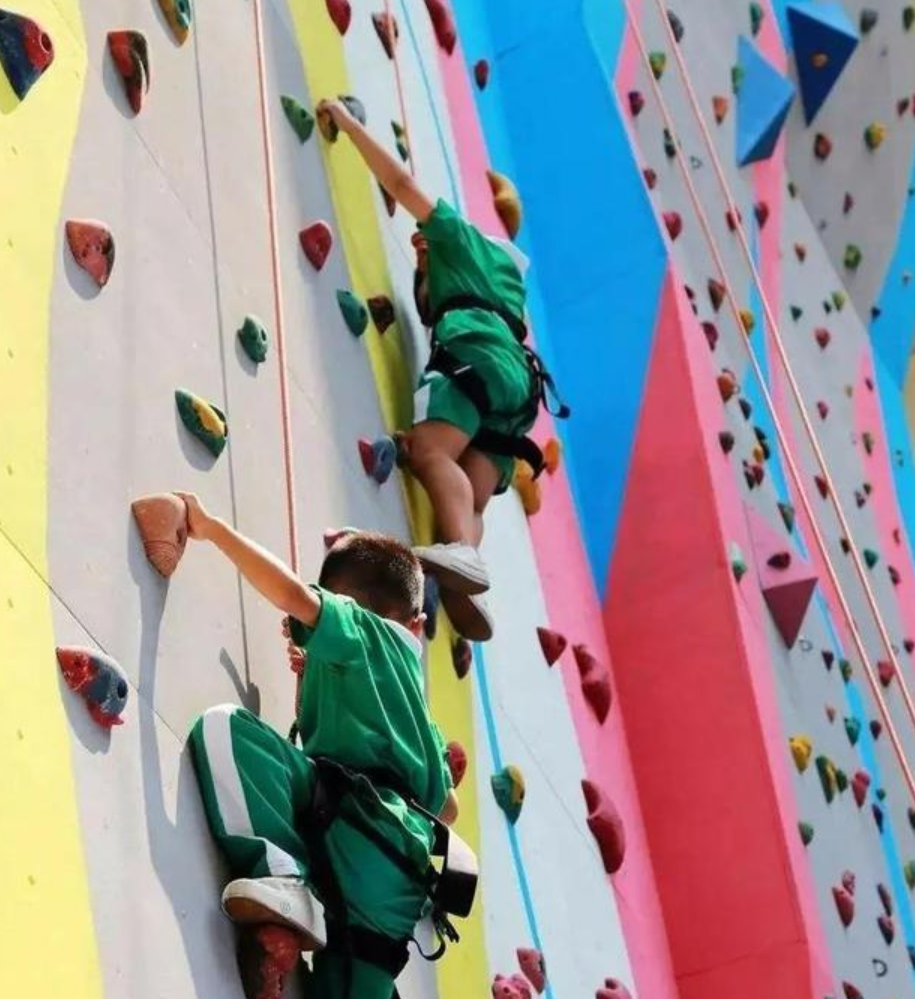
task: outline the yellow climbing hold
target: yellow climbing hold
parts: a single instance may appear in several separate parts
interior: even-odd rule
[[[513,484],[521,500],[523,508],[527,516],[530,517],[538,513],[541,507],[542,499],[539,481],[534,478],[533,470],[525,461],[516,460],[515,465]]]
[[[489,169],[487,174],[494,200],[494,207],[510,238],[514,239],[521,227],[523,211],[520,195],[511,180],[504,175]]]
[[[865,142],[869,150],[873,151],[880,147],[886,138],[887,130],[886,126],[880,122],[875,122],[867,126],[864,135]]]
[[[789,744],[795,764],[799,772],[802,773],[808,768],[812,755],[813,747],[812,742],[809,737],[802,735],[789,738]]]

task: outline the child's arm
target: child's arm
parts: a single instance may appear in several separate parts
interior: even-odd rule
[[[348,135],[366,163],[369,169],[389,194],[400,204],[421,224],[426,222],[434,209],[434,204],[428,196],[419,189],[410,173],[382,147],[350,113],[342,102],[324,100],[318,105],[316,113],[330,116],[341,131]]]
[[[321,609],[320,598],[281,562],[263,548],[234,530],[230,525],[209,515],[195,495],[186,493],[176,493],[186,502],[188,513],[188,530],[190,538],[213,542],[236,567],[246,581],[282,612],[290,615],[309,627],[316,625]]]

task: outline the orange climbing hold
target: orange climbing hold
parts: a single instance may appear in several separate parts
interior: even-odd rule
[[[729,369],[723,369],[717,378],[717,384],[721,397],[724,402],[728,402],[733,396],[739,392],[739,387],[735,373]]]
[[[115,258],[115,245],[111,233],[101,222],[70,220],[65,225],[66,236],[70,250],[77,264],[92,277],[99,288],[103,288],[109,281]]]
[[[513,484],[520,498],[525,514],[529,517],[536,515],[541,510],[542,498],[540,483],[534,476],[533,470],[525,461],[515,461]]]
[[[144,496],[132,503],[131,510],[141,537],[147,559],[161,576],[168,578],[173,574],[184,552],[188,536],[187,509],[185,502],[173,493]]]
[[[299,234],[300,245],[305,255],[316,271],[320,271],[324,266],[333,247],[333,234],[328,224],[323,221],[318,221],[301,230]]]
[[[116,69],[123,81],[129,104],[134,113],[138,115],[142,107],[143,99],[149,89],[150,71],[147,41],[144,35],[137,31],[121,30],[109,32],[107,37],[108,47]]]
[[[717,124],[722,124],[726,118],[730,107],[730,100],[726,97],[721,95],[717,95],[712,97],[713,112]]]
[[[543,459],[546,472],[550,475],[555,475],[560,466],[562,457],[562,445],[558,438],[552,437],[545,442],[542,448]]]
[[[446,750],[448,766],[452,777],[453,787],[458,788],[464,777],[466,772],[468,761],[466,752],[460,742],[452,741],[447,744]]]
[[[443,0],[426,0],[426,4],[439,45],[450,55],[453,53],[456,43],[456,30],[451,10]]]
[[[624,827],[619,815],[612,803],[597,785],[588,780],[582,780],[582,788],[588,812],[587,823],[592,834],[597,842],[605,871],[611,875],[617,872],[624,861],[626,848]]]
[[[541,648],[548,666],[552,666],[561,656],[567,647],[568,643],[566,638],[558,632],[542,627],[537,627],[537,633]]]
[[[582,692],[585,699],[594,713],[599,723],[603,724],[609,713],[612,703],[612,690],[606,666],[599,660],[582,644],[575,644],[572,649],[578,667]]]
[[[828,159],[832,151],[833,145],[831,139],[824,133],[818,133],[814,142],[814,154],[818,160],[822,162]]]
[[[350,25],[352,16],[352,12],[349,0],[326,0],[327,9],[331,19],[337,28],[341,36],[346,34]]]
[[[514,239],[521,227],[523,211],[521,200],[517,190],[512,182],[502,174],[489,170],[487,175],[494,200],[494,207],[510,238]]]

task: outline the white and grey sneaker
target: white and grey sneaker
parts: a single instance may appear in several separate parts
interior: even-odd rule
[[[460,542],[416,547],[412,550],[426,571],[431,575],[435,576],[441,587],[463,594],[477,594],[485,592],[490,586],[488,572],[477,550],[470,545]]]
[[[222,896],[222,907],[225,914],[237,924],[274,924],[292,928],[304,936],[302,950],[320,949],[326,945],[326,931],[323,907],[300,878],[289,876],[267,877],[253,879],[237,879],[227,885]]]
[[[493,636],[494,629],[493,620],[483,596],[463,594],[443,588],[440,593],[441,602],[455,631],[468,641],[481,642],[489,641]]]

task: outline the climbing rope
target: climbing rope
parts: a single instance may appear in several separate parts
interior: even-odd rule
[[[671,44],[692,105],[709,150],[755,284],[759,292],[766,321],[778,350],[778,354],[804,425],[834,504],[840,524],[849,541],[853,557],[882,640],[890,656],[910,720],[915,728],[915,708],[906,686],[887,630],[867,580],[816,436],[783,344],[771,305],[766,295],[732,196],[703,117],[684,62],[661,0],[655,0],[670,35]],[[802,477],[790,447],[787,435],[778,416],[761,367],[747,339],[747,353],[783,453],[786,466],[794,483],[857,652],[864,668],[864,673],[896,755],[912,800],[915,804],[915,781],[852,612],[846,599],[815,514],[802,483]],[[689,165],[677,141],[674,120],[657,79],[652,71],[650,55],[632,7],[632,0],[622,0],[633,36],[644,64],[665,125],[674,141],[675,158],[683,174],[688,193],[722,282],[727,300],[739,329],[743,329],[741,309],[730,285],[722,256],[690,171]]]
[[[263,33],[262,0],[254,0],[253,8],[264,160],[265,165],[274,308],[274,323],[276,334],[279,376],[281,420],[283,444],[289,555],[290,566],[293,572],[298,572],[298,538],[295,497],[291,423],[285,331],[283,319],[283,300],[275,187],[275,175],[269,121],[265,50]],[[294,717],[297,717],[303,673],[297,673]]]
[[[392,41],[391,48],[400,113],[408,157],[408,162],[411,174],[415,179],[416,173],[410,127],[409,123],[403,82],[398,54],[399,44],[397,31],[394,26],[396,22],[392,13],[390,0],[385,0],[384,11]]]

